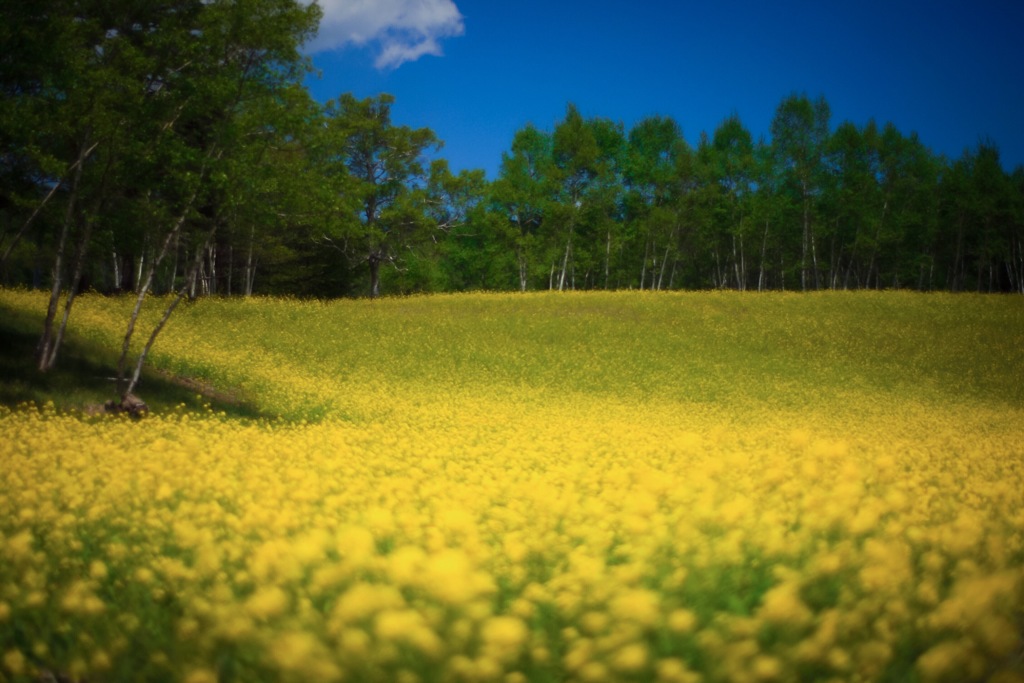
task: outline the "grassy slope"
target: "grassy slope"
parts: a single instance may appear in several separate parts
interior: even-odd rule
[[[43,308],[5,305],[0,294],[0,405],[14,407],[24,403],[42,405],[51,402],[60,410],[81,410],[97,407],[116,396],[112,378],[116,375],[117,345],[101,344],[73,331],[62,347],[57,367],[49,373],[38,372],[34,362],[35,349],[42,327]],[[204,406],[237,417],[259,417],[259,411],[237,392],[220,391],[210,385],[191,381],[187,378],[148,368],[143,373],[147,403],[153,411],[166,412],[182,406],[199,410]],[[41,304],[46,303],[37,294],[32,296]]]
[[[411,532],[393,531],[387,543],[426,544],[416,530],[451,528],[449,542],[460,545],[459,520],[474,520],[494,558],[486,568],[503,588],[495,609],[506,610],[523,583],[500,542],[509,537],[537,542],[529,571],[554,584],[579,586],[569,553],[595,553],[610,569],[635,552],[638,572],[671,604],[689,605],[707,630],[729,634],[730,620],[763,610],[776,567],[808,573],[803,598],[817,611],[837,610],[847,624],[887,621],[889,604],[908,610],[885,639],[895,650],[884,670],[859,680],[912,680],[915,664],[946,632],[921,624],[943,610],[920,606],[912,590],[937,579],[910,554],[932,549],[940,568],[962,565],[997,583],[1021,565],[1020,446],[1024,421],[1024,305],[1015,297],[859,293],[783,294],[693,293],[680,294],[469,295],[333,302],[205,300],[181,309],[155,348],[153,366],[251,397],[258,412],[293,419],[328,418],[318,425],[272,425],[182,417],[136,424],[112,420],[89,424],[27,413],[5,418],[9,449],[33,455],[10,460],[41,467],[20,475],[28,483],[7,493],[10,511],[39,499],[73,499],[118,501],[69,539],[117,536],[123,500],[139,501],[129,513],[155,520],[154,535],[129,562],[150,562],[150,552],[178,557],[164,535],[176,523],[209,525],[210,499],[222,502],[250,525],[224,543],[285,542],[299,531],[357,523],[374,528],[375,513],[412,523]],[[4,369],[3,385],[66,401],[75,384],[111,362],[130,301],[86,296],[76,311],[68,351],[98,360],[80,370],[70,363],[65,387],[46,386],[11,360]],[[22,326],[21,351],[29,352],[44,301],[42,295],[0,291],[0,327]],[[719,649],[660,633],[656,647],[707,671],[732,660],[727,639]],[[156,626],[138,649],[188,647],[170,614],[141,601]],[[941,574],[936,589],[959,610],[961,598],[987,614],[1003,593],[951,589],[954,574]],[[65,451],[108,475],[55,480],[44,453]],[[263,673],[266,659],[242,647],[216,654]],[[552,647],[564,647],[561,628],[576,619],[570,611],[546,615]],[[67,577],[83,574],[86,561],[53,542]],[[845,557],[836,579],[813,578],[815,562]],[[208,606],[208,586],[198,580],[180,590]],[[560,669],[538,666],[529,680],[564,680]],[[782,631],[778,644],[762,638],[765,652],[786,652],[794,642]],[[140,390],[151,403],[164,392],[151,376]],[[690,566],[690,578],[675,586],[667,568]],[[839,637],[856,649],[869,634],[855,629]],[[491,538],[491,523],[507,517],[510,531]],[[824,679],[827,670],[801,668],[801,679]],[[130,596],[109,609],[140,613]],[[79,651],[69,646],[55,661],[66,662]],[[38,638],[50,638],[50,622],[40,622]],[[67,519],[92,521],[83,508]],[[1015,628],[997,619],[992,633]],[[118,487],[131,482],[134,498]]]
[[[404,387],[433,388],[439,395],[497,391],[524,400],[553,400],[580,395],[623,401],[696,405],[718,410],[759,406],[798,411],[808,406],[838,410],[870,393],[880,408],[910,401],[952,406],[965,402],[1024,408],[1024,307],[1018,298],[944,294],[874,293],[769,294],[707,293],[664,294],[596,293],[561,295],[463,295],[365,301],[320,302],[208,300],[180,309],[154,350],[153,365],[181,376],[198,377],[225,391],[235,387],[256,398],[260,413],[293,418],[369,416],[378,395],[380,411],[387,412],[387,396],[401,395]],[[75,314],[63,376],[45,382],[20,368],[33,340],[27,335],[43,306],[41,296],[6,292],[0,298],[4,322],[4,401],[53,398],[68,405],[95,396],[70,387],[77,379],[103,393],[110,390],[96,377],[108,376],[129,301],[86,297]],[[161,406],[195,399],[195,393],[149,376],[139,391]]]

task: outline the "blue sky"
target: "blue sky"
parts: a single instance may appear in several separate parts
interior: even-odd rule
[[[349,91],[361,98],[387,91],[396,97],[392,118],[399,124],[431,128],[446,143],[440,154],[454,169],[483,168],[493,180],[516,130],[529,123],[550,131],[572,101],[584,115],[606,117],[629,127],[647,115],[675,117],[691,145],[735,112],[756,138],[767,134],[778,102],[793,92],[825,96],[832,109],[832,128],[843,121],[893,123],[904,133],[915,131],[932,150],[955,158],[985,138],[997,144],[1007,170],[1024,163],[1024,6],[1020,0],[841,2],[724,0],[720,2],[657,1],[459,0],[318,0],[326,13],[319,38],[308,48],[322,77],[308,81],[313,96],[323,101]]]

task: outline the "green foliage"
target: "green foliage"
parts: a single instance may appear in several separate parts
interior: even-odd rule
[[[833,123],[826,98],[795,94],[782,98],[770,124],[771,139],[756,140],[735,113],[689,147],[676,120],[653,115],[631,126],[584,114],[572,103],[550,131],[528,124],[515,132],[493,182],[477,169],[454,173],[437,153],[442,144],[430,129],[394,125],[389,94],[360,100],[349,93],[323,105],[313,102],[302,82],[311,65],[298,49],[317,27],[319,7],[293,0],[77,3],[43,2],[4,6],[0,38],[9,49],[0,68],[0,283],[44,286],[49,271],[55,290],[139,290],[152,267],[154,292],[187,290],[188,295],[260,293],[326,297],[420,291],[582,289],[793,289],[901,288],[1024,292],[1024,183],[1003,171],[995,145],[985,142],[953,161],[936,156],[917,137],[890,124]]]
[[[369,295],[374,298],[380,294],[381,267],[389,264],[401,268],[404,251],[427,239],[429,220],[425,214],[427,173],[423,161],[427,151],[441,145],[431,130],[392,125],[390,113],[393,97],[386,95],[359,100],[350,94],[345,94],[328,104],[324,112],[325,126],[322,149],[328,162],[343,170],[349,180],[343,188],[350,199],[350,210],[338,212],[324,236],[355,265],[365,263],[369,271]]]

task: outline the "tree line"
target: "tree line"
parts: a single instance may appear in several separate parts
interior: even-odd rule
[[[468,290],[675,289],[801,290],[883,288],[1024,293],[1024,167],[1007,174],[994,144],[985,141],[956,159],[945,158],[891,124],[833,122],[827,101],[793,93],[779,102],[766,139],[755,139],[736,114],[691,146],[674,118],[653,115],[628,128],[608,118],[585,117],[572,104],[551,131],[528,125],[515,132],[493,181],[478,170],[453,173],[439,153],[441,142],[430,129],[394,125],[390,95],[359,99],[346,93],[327,103],[314,102],[303,83],[313,67],[299,49],[317,31],[319,8],[291,0],[37,0],[31,3],[5,3],[0,15],[0,283],[51,291],[37,359],[42,370],[53,365],[78,291],[129,292],[137,301],[126,329],[119,370],[122,388],[131,389],[146,354],[128,358],[139,310],[150,293],[170,293],[163,321],[185,297],[278,294],[325,297]],[[146,336],[147,351],[164,322]]]

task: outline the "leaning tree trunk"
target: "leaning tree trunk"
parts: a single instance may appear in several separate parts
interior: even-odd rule
[[[76,254],[63,314],[55,335],[47,358],[40,360],[45,363],[46,367],[40,369],[51,370],[56,364],[57,356],[61,346],[73,305],[79,289],[85,257],[91,235],[92,221],[87,218]]]
[[[76,173],[76,183],[80,174],[81,166],[100,143],[96,142],[82,152],[76,160],[67,170],[64,177],[59,179],[35,208],[32,213],[21,226],[10,242],[5,248],[0,258],[0,269],[2,269],[12,251],[50,200],[57,192],[64,182],[67,174],[72,172]]]
[[[150,263],[148,271],[144,280],[138,290],[134,307],[130,316],[122,346],[121,354],[118,363],[117,380],[119,392],[123,397],[129,392],[123,390],[125,379],[126,367],[131,341],[142,305],[152,284],[157,267],[166,255],[172,242],[176,240],[185,222],[198,193],[196,188],[171,230],[167,234],[157,255]],[[186,287],[188,282],[186,277]]]
[[[145,361],[157,337],[164,327],[175,309],[188,292],[189,288],[189,282],[193,280],[197,274],[202,263],[205,251],[216,230],[215,225],[207,235],[202,246],[197,249],[188,274],[185,279],[185,283],[177,292],[174,298],[165,310],[161,318],[152,331],[147,341],[135,363],[132,375],[119,394],[123,405],[130,403],[129,397],[133,392],[139,381]],[[119,374],[119,384],[123,383],[123,377]]]
[[[84,160],[93,147],[88,147],[88,137],[80,147],[64,219],[61,230],[53,263],[51,291],[42,335],[37,346],[38,369],[44,372],[51,369],[50,358],[55,356],[56,339],[53,326],[63,285],[64,256],[71,225],[74,220],[75,206],[80,185]]]
[[[558,284],[558,290],[563,291],[566,279],[567,270],[571,253],[572,237],[573,228],[570,225],[570,230],[563,258]]]

